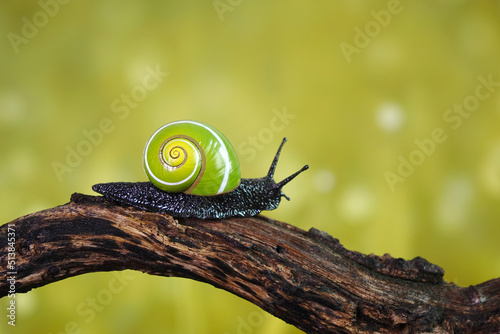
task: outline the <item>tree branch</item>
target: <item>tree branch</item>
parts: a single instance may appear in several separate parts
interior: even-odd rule
[[[409,261],[391,258],[388,254],[381,257],[346,250],[338,241],[325,233],[313,228],[306,232],[293,226],[261,216],[220,220],[176,219],[168,215],[142,211],[108,202],[101,197],[74,194],[70,203],[22,217],[0,227],[0,297],[8,295],[14,277],[16,294],[70,277],[90,272],[132,269],[155,275],[183,277],[205,282],[235,294],[308,333],[402,333],[425,332],[500,333],[500,278],[466,288],[444,282],[442,269],[419,257]],[[14,237],[15,252],[9,247],[10,237]],[[9,269],[7,265],[15,263],[15,267]]]

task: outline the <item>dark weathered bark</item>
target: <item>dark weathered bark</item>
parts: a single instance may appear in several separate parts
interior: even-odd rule
[[[28,215],[0,227],[0,297],[9,294],[11,276],[15,278],[15,291],[19,293],[73,276],[89,272],[131,269],[155,275],[185,277],[208,283],[233,293],[257,305],[272,314],[308,333],[412,333],[417,332],[440,333],[500,333],[500,278],[478,285],[464,288],[442,281],[443,270],[419,257],[411,261],[362,254],[346,250],[338,241],[325,233],[314,229],[304,231],[288,224],[272,220],[262,216],[221,220],[177,219],[167,215],[142,211],[106,202],[103,198],[75,194],[69,204]],[[9,252],[8,227],[15,235],[15,268],[7,269]]]

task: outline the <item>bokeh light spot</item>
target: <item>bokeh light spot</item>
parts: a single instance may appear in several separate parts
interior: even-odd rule
[[[373,214],[375,207],[375,199],[372,192],[364,186],[357,185],[351,187],[344,192],[338,204],[341,217],[351,223],[359,223],[368,218]]]
[[[326,193],[331,192],[335,185],[336,181],[334,174],[329,170],[325,169],[316,172],[313,180],[315,189],[319,192],[324,193]]]
[[[401,108],[398,104],[392,102],[388,102],[383,104],[377,109],[375,114],[376,122],[379,128],[386,132],[394,132],[400,129],[404,122],[404,116],[403,112]]]

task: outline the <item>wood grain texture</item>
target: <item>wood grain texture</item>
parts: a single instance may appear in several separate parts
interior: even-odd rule
[[[32,289],[70,277],[90,272],[132,269],[154,275],[184,277],[207,283],[230,292],[257,305],[266,311],[308,333],[500,333],[500,278],[466,288],[442,281],[443,269],[421,258],[411,260],[395,259],[387,255],[380,257],[347,250],[334,238],[314,228],[305,231],[288,224],[261,216],[220,220],[176,219],[166,214],[152,213],[108,202],[101,197],[73,194],[71,203],[18,218],[9,224],[14,227],[16,236],[16,293],[28,292]],[[9,289],[7,263],[8,251],[6,223],[0,227],[0,297],[7,296]]]

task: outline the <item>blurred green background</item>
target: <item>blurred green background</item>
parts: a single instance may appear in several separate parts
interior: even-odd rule
[[[329,232],[351,250],[410,259],[419,255],[445,268],[445,279],[465,287],[500,276],[500,83],[500,1],[185,1],[24,1],[4,0],[0,5],[0,150],[1,224],[25,214],[66,203],[73,192],[92,194],[91,185],[101,182],[146,180],[141,165],[142,149],[148,137],[162,124],[182,118],[205,121],[225,133],[239,153],[243,177],[263,177],[283,136],[289,137],[276,174],[280,180],[307,163],[312,167],[284,189],[292,202],[283,201],[279,209],[264,214],[306,229],[313,227]],[[88,333],[301,333],[247,302],[208,285],[183,279],[155,277],[132,271],[121,273],[97,273],[74,277],[18,296],[16,328],[6,325],[7,298],[0,299],[0,332]]]

